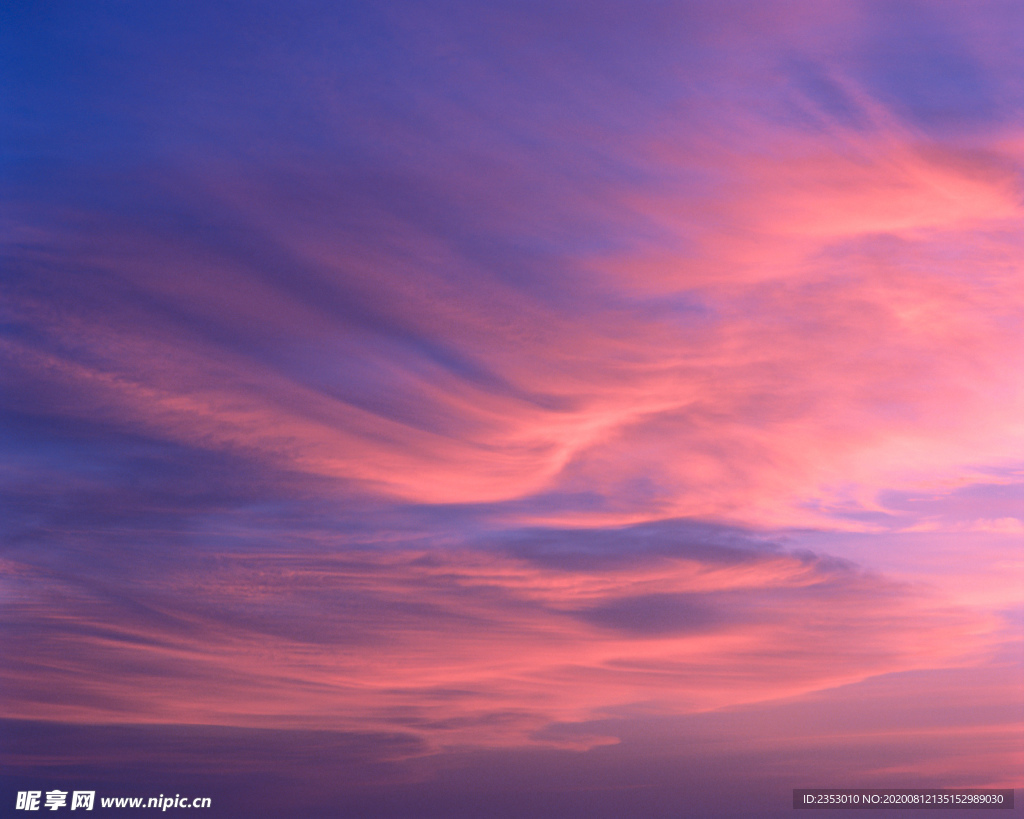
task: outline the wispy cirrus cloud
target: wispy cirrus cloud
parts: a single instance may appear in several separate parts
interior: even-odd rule
[[[894,671],[973,661],[997,638],[999,622],[834,560],[791,553],[725,530],[696,529],[682,524],[603,531],[542,530],[500,535],[493,546],[345,548],[336,536],[300,550],[241,552],[195,546],[187,563],[160,557],[150,536],[151,567],[117,560],[82,572],[82,557],[52,565],[11,562],[11,586],[20,592],[9,609],[7,638],[18,660],[5,681],[14,715],[88,722],[182,722],[273,727],[327,727],[349,731],[410,731],[439,746],[469,742],[497,745],[543,740],[545,725],[590,721],[625,706],[668,713],[686,713],[799,694]],[[40,692],[31,683],[44,667],[54,686]],[[62,601],[56,606],[38,593],[46,587]]]
[[[665,725],[718,751],[718,771],[804,764],[830,776],[854,769],[870,781],[1010,782],[1016,761],[1015,631],[1020,617],[1021,312],[1022,16],[1012,4],[900,3],[677,4],[639,10],[616,3],[418,5],[262,4],[12,11],[11,137],[4,143],[5,197],[0,354],[3,371],[4,700],[27,758],[31,725],[117,723],[103,742],[179,725],[262,771],[240,748],[258,734],[290,754],[317,729],[332,754],[387,782],[408,781],[426,757],[484,776],[454,748],[490,748],[488,766],[556,759],[599,784],[602,764],[644,775],[639,737]],[[879,720],[902,702],[916,709],[895,740]],[[751,740],[731,720],[761,726]]]

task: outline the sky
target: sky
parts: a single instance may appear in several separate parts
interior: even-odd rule
[[[212,817],[788,817],[794,787],[1016,788],[1024,775],[1024,10],[1017,2],[477,0],[7,2],[0,14],[0,427],[0,693],[0,799],[6,816],[19,790],[91,789],[101,796],[209,795]]]

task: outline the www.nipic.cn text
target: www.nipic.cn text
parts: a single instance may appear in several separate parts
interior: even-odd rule
[[[16,810],[33,811],[47,809],[53,811],[67,807],[73,811],[78,809],[92,811],[98,802],[101,808],[153,808],[161,810],[191,808],[211,808],[211,797],[198,797],[192,798],[178,794],[171,796],[161,795],[157,797],[101,797],[97,799],[95,791],[68,791],[55,789],[47,791],[18,791],[16,799]]]

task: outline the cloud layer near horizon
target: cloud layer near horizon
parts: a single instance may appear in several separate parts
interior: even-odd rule
[[[795,695],[896,671],[976,662],[992,650],[1002,622],[833,560],[782,551],[732,532],[664,525],[616,530],[539,530],[502,533],[490,548],[429,545],[344,548],[334,537],[273,551],[194,549],[185,563],[178,555],[188,543],[156,551],[151,541],[146,566],[132,563],[123,546],[84,555],[72,540],[63,559],[49,566],[7,561],[13,597],[6,628],[8,644],[25,665],[5,680],[13,716],[86,722],[149,722],[421,733],[428,745],[551,743],[582,747],[608,740],[600,737],[547,735],[547,726],[591,721],[621,712],[680,714]],[[39,689],[40,672],[52,682]]]

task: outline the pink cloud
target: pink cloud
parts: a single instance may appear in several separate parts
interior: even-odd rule
[[[71,593],[57,615],[33,607],[13,609],[14,620],[25,625],[10,643],[20,671],[7,673],[8,713],[26,718],[90,722],[179,722],[258,727],[318,727],[350,731],[412,730],[437,747],[464,744],[503,745],[539,741],[546,725],[596,720],[623,708],[667,714],[684,714],[801,695],[896,671],[979,662],[998,635],[998,620],[859,571],[780,553],[753,553],[723,562],[680,557],[647,558],[618,568],[568,570],[500,553],[469,551],[349,552],[314,559],[299,555],[219,556],[216,574],[186,569],[136,584],[138,596],[102,599],[85,590]],[[571,738],[571,745],[606,742],[598,731],[591,739]],[[175,589],[192,589],[185,609]]]
[[[1019,36],[995,14],[966,13],[955,4],[799,3],[671,4],[639,14],[626,4],[565,5],[365,8],[247,18],[155,25],[165,12],[98,11],[95,28],[40,18],[24,62],[40,76],[18,90],[18,118],[41,117],[52,129],[16,123],[18,157],[3,286],[4,456],[4,717],[112,728],[112,747],[136,725],[221,727],[241,745],[264,728],[287,750],[321,731],[385,784],[423,771],[407,760],[477,754],[532,763],[572,756],[603,800],[601,765],[676,782],[680,759],[702,778],[748,767],[746,784],[811,771],[819,784],[1012,785],[1020,770],[1021,491],[1024,325]],[[83,78],[67,86],[46,49],[81,36]],[[163,46],[150,71],[130,72],[148,43]]]
[[[728,519],[756,525],[848,525],[811,511],[851,496],[868,509],[876,492],[940,476],[953,480],[973,463],[995,463],[1020,446],[1020,246],[1009,229],[1019,217],[1013,170],[1019,161],[1006,138],[967,148],[932,145],[880,115],[872,129],[797,138],[789,129],[764,130],[757,151],[685,138],[685,160],[639,152],[651,174],[666,173],[660,195],[641,199],[627,186],[603,190],[603,204],[570,199],[558,207],[582,208],[619,236],[646,225],[661,232],[654,242],[628,241],[624,251],[565,262],[570,273],[595,287],[574,311],[549,303],[490,273],[455,244],[378,211],[360,215],[375,241],[329,230],[329,215],[344,203],[325,183],[316,217],[300,208],[282,209],[273,185],[212,171],[204,189],[277,256],[266,275],[252,275],[253,260],[225,247],[186,246],[168,236],[101,226],[90,239],[68,236],[81,263],[107,269],[214,331],[188,337],[170,316],[152,317],[139,304],[102,327],[95,316],[49,313],[44,305],[21,304],[59,345],[84,345],[90,356],[75,361],[8,342],[7,355],[23,369],[49,373],[76,394],[77,412],[107,416],[174,440],[244,452],[282,467],[364,485],[389,496],[425,503],[494,502],[552,491],[598,491],[613,499],[606,509],[535,520],[623,522],[682,515]],[[699,159],[723,181],[713,192],[692,196],[672,176]],[[491,196],[458,177],[446,180],[470,204]],[[268,352],[242,349],[256,326]],[[651,306],[657,294],[682,299],[677,310]],[[305,271],[290,281],[273,272],[283,264]],[[498,173],[498,187],[517,170],[515,163]],[[360,321],[349,325],[344,309],[358,310]],[[239,337],[236,349],[221,343],[224,335]]]

